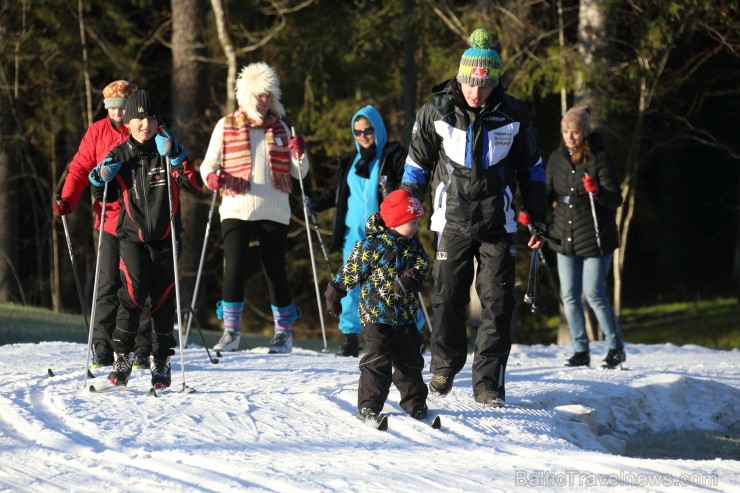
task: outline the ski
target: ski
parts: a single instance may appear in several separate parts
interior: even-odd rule
[[[157,384],[153,384],[149,391],[149,396],[153,397],[157,397],[161,395],[165,392],[169,390],[170,387],[159,383]],[[190,391],[194,393],[194,390]]]
[[[387,431],[388,427],[388,414],[381,414],[380,416],[374,417],[363,418],[359,416],[355,416],[366,425],[381,431]],[[441,419],[440,415],[435,415],[419,420],[413,419],[419,423],[430,427],[433,429],[437,430],[441,429]]]
[[[49,377],[55,377],[56,375],[54,371],[50,368],[47,368],[47,373]],[[96,375],[93,374],[90,369],[87,369],[87,377],[90,378],[96,378]]]
[[[113,385],[109,383],[104,384],[91,384],[88,389],[90,393],[95,393],[99,394],[102,393],[106,393],[114,391],[121,391],[136,392],[136,390],[130,388],[126,385]]]
[[[411,418],[410,416],[406,416],[416,422],[423,425],[428,426],[436,430],[441,429],[441,419],[440,415],[430,415],[425,418],[419,419]]]
[[[632,369],[628,367],[623,366],[620,362],[620,364],[612,366],[613,365],[602,364],[599,368],[599,369],[604,370],[617,370],[628,371]]]

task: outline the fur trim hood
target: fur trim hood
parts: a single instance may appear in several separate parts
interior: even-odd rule
[[[274,96],[270,107],[269,112],[274,113],[278,118],[282,118],[286,112],[280,100],[281,96],[280,80],[276,71],[270,66],[263,62],[257,62],[248,65],[243,68],[237,78],[235,85],[235,92],[238,104],[247,114],[252,120],[261,120],[264,115],[260,115],[257,110],[257,97],[261,94],[268,92]]]

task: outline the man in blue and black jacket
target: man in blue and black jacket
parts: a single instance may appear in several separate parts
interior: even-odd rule
[[[514,306],[516,209],[513,202],[518,184],[521,189],[523,203],[533,222],[544,229],[546,210],[545,172],[532,129],[530,115],[524,104],[504,92],[498,81],[501,68],[500,56],[492,47],[491,34],[479,28],[470,35],[471,46],[462,56],[457,77],[435,87],[433,97],[417,113],[401,187],[412,191],[421,201],[431,180],[432,196],[431,229],[437,233],[437,248],[433,270],[434,286],[432,298],[433,318],[431,373],[430,391],[432,395],[443,396],[450,392],[455,375],[463,368],[467,358],[466,311],[476,258],[478,262],[476,289],[481,302],[481,321],[476,340],[472,373],[474,401],[487,406],[503,407],[505,399],[505,370],[511,346],[510,327]],[[543,241],[534,234],[527,245],[538,249]]]

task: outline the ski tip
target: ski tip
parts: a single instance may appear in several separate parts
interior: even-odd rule
[[[388,427],[388,419],[387,415],[383,415],[378,419],[377,423],[377,427],[376,428],[380,431],[387,431]]]
[[[218,350],[214,350],[216,354],[217,357],[220,358],[222,357],[222,355],[220,351]]]
[[[90,378],[96,378],[96,376],[92,373],[90,369],[88,367],[87,372],[87,377]]]
[[[88,386],[88,391],[92,393],[97,393],[98,391],[97,389],[94,384],[93,386],[92,384]]]
[[[48,367],[47,372],[49,377],[54,377],[55,375],[55,374],[50,367],[49,369]]]
[[[157,391],[156,391],[154,387],[150,388],[150,389],[148,393],[148,396],[153,397],[158,397]]]
[[[434,417],[431,423],[431,427],[434,429],[441,429],[441,419],[439,415],[438,415]]]

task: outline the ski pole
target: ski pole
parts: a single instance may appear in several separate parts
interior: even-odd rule
[[[559,288],[555,285],[554,278],[552,271],[549,266],[546,260],[544,252],[540,251],[539,258],[546,272],[546,277],[549,282],[548,283],[553,292],[553,294],[557,299],[559,305],[562,305],[562,301],[560,297]],[[535,230],[531,224],[528,224],[527,227],[530,233],[531,234],[535,234]]]
[[[544,309],[543,305],[537,302],[537,298],[538,270],[540,251],[539,249],[533,249],[531,257],[527,291],[524,297],[524,302],[531,305],[531,312],[534,314],[542,313]]]
[[[592,217],[594,225],[595,237],[600,256],[599,261],[601,267],[605,285],[606,286],[607,268],[604,261],[604,254],[602,246],[598,221],[595,204],[594,196],[592,192],[588,192]],[[609,306],[612,321],[615,331],[617,326],[616,314],[613,307]],[[585,177],[589,177],[589,175],[586,171]]]
[[[420,290],[418,293],[421,309],[427,325],[431,334],[432,330],[433,331],[432,327],[432,323],[429,315],[427,309],[423,296],[422,292]]]
[[[599,227],[596,211],[594,197],[593,193],[588,192],[591,210],[593,221],[594,222],[595,236],[598,248],[601,256],[603,256]],[[589,175],[586,171],[585,177],[589,177]]]
[[[90,374],[89,368],[92,346],[92,340],[93,326],[95,318],[98,290],[100,267],[100,260],[104,230],[105,214],[108,185],[107,180],[104,185],[103,196],[101,206],[99,232],[95,272],[93,290],[93,297],[88,335],[88,346],[83,389],[87,389],[87,379]]]
[[[61,215],[61,219],[65,235],[67,245],[76,285],[82,313],[85,323],[85,327],[89,329],[89,323],[87,317],[87,311],[78,271],[75,260],[70,236],[66,219],[66,215]],[[60,196],[57,194],[56,199],[57,205],[62,203]]]
[[[329,258],[319,227],[316,217],[315,213],[309,211],[309,215],[317,235],[318,240],[325,260],[330,274],[333,278],[334,274]]]
[[[168,198],[170,218],[170,229],[173,258],[173,265],[175,288],[177,321],[180,345],[180,360],[182,380],[182,391],[190,393],[195,391],[188,386],[185,381],[184,349],[184,340],[182,326],[182,320],[181,305],[178,264],[176,233],[174,221],[173,192],[171,175],[172,169],[170,157],[166,157],[167,170],[167,176]]]
[[[195,323],[206,351],[209,359],[212,364],[218,364],[219,360],[218,358],[214,358],[212,357],[201,328],[197,318],[195,318],[194,303],[191,304],[188,298],[187,292],[184,288],[182,284],[182,280],[180,278],[179,281],[182,291],[185,297],[185,301],[189,308],[189,312],[190,320],[195,319]]]
[[[291,156],[293,162],[296,166],[298,171],[298,177],[300,185],[306,229],[312,268],[316,294],[318,310],[319,314],[324,346],[322,352],[328,352],[323,310],[320,294],[315,259],[312,242],[308,208],[306,204],[306,198],[301,170],[300,162],[299,158],[295,159]],[[293,127],[291,127],[291,136],[295,136],[295,131]]]
[[[188,339],[193,317],[195,316],[195,306],[199,290],[199,286],[206,252],[207,242],[210,233],[211,223],[215,207],[217,196],[217,190],[214,190],[212,196],[210,208],[207,221],[204,239],[197,273],[192,302],[190,305],[190,313],[189,313],[187,326],[183,337],[185,346]],[[220,170],[216,173],[220,174]]]

